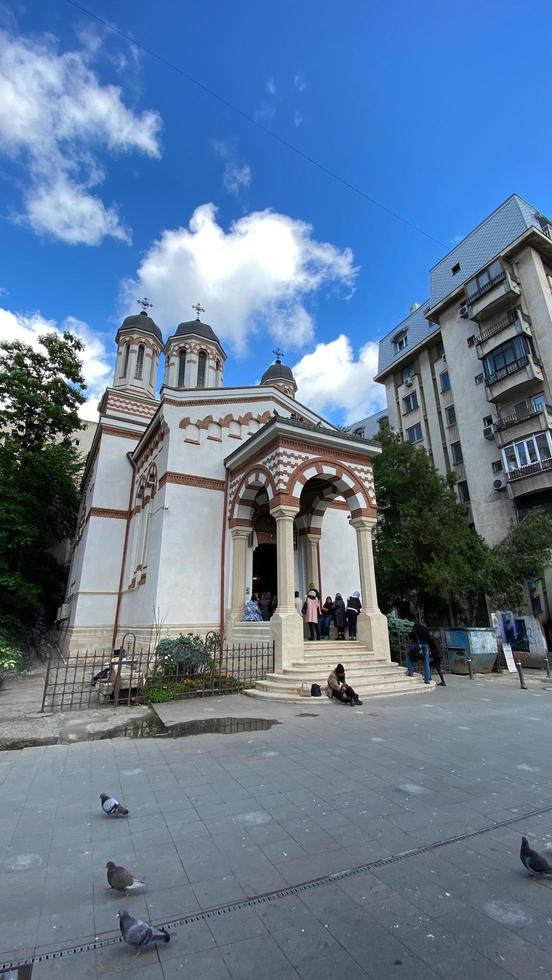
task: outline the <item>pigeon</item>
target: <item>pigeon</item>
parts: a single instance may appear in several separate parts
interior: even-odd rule
[[[526,837],[522,837],[522,842],[520,852],[520,859],[527,870],[532,877],[543,875],[552,875],[552,866],[537,852],[530,848]]]
[[[126,816],[129,814],[129,810],[122,805],[119,801],[114,798],[110,797],[103,792],[100,797],[102,808],[105,813],[111,816]]]
[[[114,862],[110,861],[106,863],[107,873],[107,880],[112,889],[123,892],[125,892],[137,890],[145,886],[145,882],[134,877],[128,870],[121,866],[116,866]]]
[[[123,940],[138,951],[152,943],[161,942],[170,943],[170,936],[167,930],[163,929],[156,930],[143,921],[130,915],[127,909],[120,909],[118,913],[120,930]]]

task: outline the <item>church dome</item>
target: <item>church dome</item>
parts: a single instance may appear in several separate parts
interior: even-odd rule
[[[279,381],[287,381],[295,384],[295,380],[291,368],[277,360],[274,364],[270,365],[268,369],[263,373],[261,380],[261,385]]]
[[[175,332],[174,337],[181,337],[187,335],[195,335],[205,339],[216,343],[220,346],[220,342],[212,327],[202,322],[198,319],[180,323]]]
[[[148,315],[144,309],[140,313],[131,315],[126,317],[119,330],[130,329],[134,328],[141,332],[153,334],[163,345],[163,337],[160,329]]]

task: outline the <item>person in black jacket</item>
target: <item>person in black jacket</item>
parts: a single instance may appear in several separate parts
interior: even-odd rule
[[[337,640],[345,640],[345,635],[346,615],[345,604],[340,593],[336,593],[335,599],[332,605],[331,610],[337,632]]]
[[[418,620],[413,625],[411,636],[411,645],[406,655],[407,665],[407,672],[408,676],[413,676],[414,670],[414,661],[423,660],[424,683],[429,684],[431,680],[430,651],[430,635],[426,626]]]
[[[429,643],[430,651],[430,662],[432,669],[435,669],[440,678],[439,686],[446,686],[445,681],[441,667],[442,654],[440,641],[437,637],[430,635]]]
[[[360,594],[357,590],[347,599],[346,614],[348,627],[349,639],[352,640],[357,640],[357,619],[361,609]]]

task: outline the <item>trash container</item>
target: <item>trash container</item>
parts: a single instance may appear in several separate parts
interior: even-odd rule
[[[467,659],[471,657],[473,672],[487,673],[492,671],[495,664],[498,652],[497,637],[493,628],[471,628],[459,627],[445,630],[447,640],[450,669],[453,674],[469,674]]]

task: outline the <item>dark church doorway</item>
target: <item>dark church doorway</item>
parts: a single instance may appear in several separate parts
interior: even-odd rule
[[[252,592],[260,595],[268,591],[272,597],[276,594],[277,584],[276,551],[276,544],[272,542],[268,543],[259,543],[253,553],[253,573]]]

